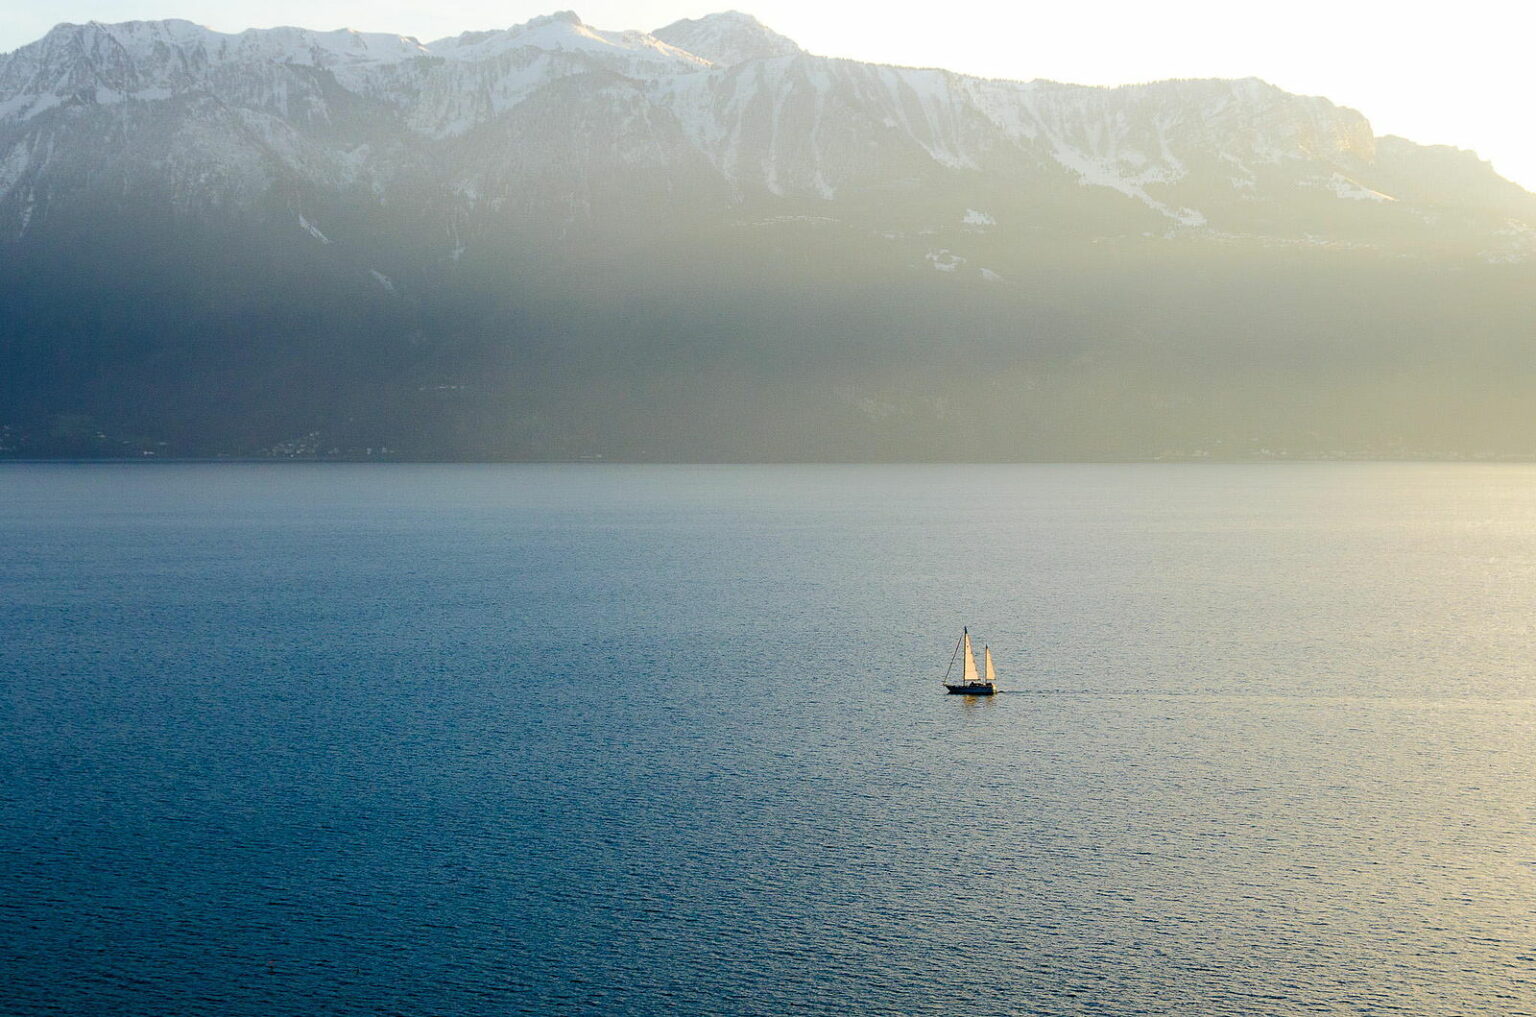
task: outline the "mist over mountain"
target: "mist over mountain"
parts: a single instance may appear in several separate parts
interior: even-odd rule
[[[435,40],[289,28],[222,34],[181,21],[67,25],[0,59],[0,455],[224,455],[753,460],[1536,455],[1535,198],[1469,153],[1376,135],[1362,114],[1251,79],[1171,81],[1112,88],[987,79],[814,56],[743,13],[718,14],[645,33],[600,31],[566,11],[510,28]]]

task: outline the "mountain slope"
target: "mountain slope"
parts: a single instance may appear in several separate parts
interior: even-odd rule
[[[0,64],[0,454],[364,454],[370,449],[427,457],[828,458],[998,458],[1261,454],[1531,454],[1536,434],[1525,420],[1530,283],[1536,280],[1536,200],[1467,153],[1376,137],[1362,114],[1253,81],[1176,81],[1112,88],[991,80],[812,56],[747,16],[728,12],[646,33],[600,31],[569,13],[425,44],[402,36],[281,29],[224,35],[180,21],[63,25]]]

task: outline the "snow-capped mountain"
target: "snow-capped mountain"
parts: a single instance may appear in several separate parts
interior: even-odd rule
[[[1495,303],[1536,265],[1536,199],[1468,153],[1377,136],[1362,113],[1253,80],[1173,80],[1114,88],[992,79],[815,56],[739,11],[677,22],[652,32],[598,30],[567,11],[513,26],[424,43],[405,36],[286,28],[223,34],[183,21],[66,25],[0,59],[0,263],[12,280],[0,293],[1,355],[19,357],[9,403],[41,421],[66,404],[143,407],[144,396],[81,395],[85,374],[105,384],[90,329],[126,330],[119,347],[181,372],[238,333],[263,367],[322,354],[273,352],[270,335],[341,333],[408,340],[410,376],[451,375],[420,390],[461,394],[490,352],[462,336],[521,334],[520,378],[551,371],[540,394],[633,373],[641,350],[675,367],[674,340],[717,367],[737,356],[776,376],[832,362],[893,363],[875,336],[894,337],[915,364],[933,330],[980,336],[1003,359],[1094,349],[1098,341],[1164,344],[1174,336],[1341,335],[1345,320],[1372,330],[1467,329],[1430,312],[1400,318],[1380,286],[1418,298],[1458,273],[1492,274]],[[959,392],[913,400],[908,381],[876,380],[853,372],[816,398],[877,431],[894,420],[964,420]],[[549,430],[544,395],[524,393],[531,408],[507,446],[532,455],[528,428]],[[196,357],[166,353],[165,334],[212,338]],[[636,406],[622,429],[643,434],[656,423]],[[1298,316],[1297,306],[1323,291],[1327,309]],[[1191,295],[1215,277],[1228,280],[1220,294]],[[305,404],[313,410],[330,396],[322,385]],[[59,348],[79,353],[59,370]],[[38,403],[26,385],[53,392]]]
[[[217,200],[219,164],[249,165],[254,144],[279,163],[265,171],[271,186],[288,173],[325,187],[341,177],[366,177],[382,201],[403,155],[377,145],[406,146],[458,194],[500,197],[494,172],[425,143],[475,134],[489,147],[511,142],[509,114],[528,104],[546,128],[619,141],[637,170],[679,170],[707,162],[732,201],[764,195],[827,200],[873,188],[907,185],[914,177],[1059,176],[1125,196],[1177,227],[1244,227],[1253,203],[1326,195],[1337,201],[1394,202],[1388,183],[1404,184],[1391,152],[1380,153],[1366,118],[1321,99],[1291,95],[1259,81],[1179,81],[1113,88],[978,79],[936,70],[888,67],[814,57],[748,16],[734,12],[675,23],[653,34],[596,30],[566,11],[505,30],[469,33],[427,44],[401,36],[281,28],[225,35],[181,21],[61,25],[41,40],[0,59],[0,228],[13,227],[48,187],[42,155],[79,140],[105,160],[98,135],[113,118],[158,120],[175,130],[170,149],[136,152],[132,135],[121,138],[112,159],[143,157],[190,171],[188,203]],[[1483,187],[1512,194],[1486,173]],[[244,178],[229,197],[247,194]]]
[[[731,11],[696,19],[683,19],[656,31],[655,37],[676,47],[704,58],[721,67],[727,67],[753,60],[796,55],[802,52],[798,44],[764,25],[751,15],[736,11]]]

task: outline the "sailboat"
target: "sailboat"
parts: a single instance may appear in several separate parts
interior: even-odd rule
[[[945,676],[944,684],[948,694],[989,696],[995,693],[996,674],[989,646],[984,646],[984,658],[985,678],[979,674],[974,656],[971,638],[966,627],[956,648]],[[956,656],[963,660],[962,681],[958,684],[950,684],[948,680],[950,673],[953,669]]]

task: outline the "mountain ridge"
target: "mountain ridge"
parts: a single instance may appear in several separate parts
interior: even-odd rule
[[[181,21],[61,25],[39,41],[0,59],[0,127],[17,125],[62,106],[162,100],[203,90],[221,98],[225,67],[248,65],[271,73],[305,67],[326,71],[353,94],[391,106],[411,131],[439,137],[462,135],[505,113],[534,92],[570,75],[601,70],[655,83],[648,98],[681,119],[689,140],[731,178],[740,160],[719,152],[721,135],[741,136],[744,126],[708,108],[718,91],[735,85],[746,68],[686,52],[649,33],[593,31],[571,12],[558,12],[508,29],[464,34],[424,45],[407,36],[282,28],[225,35]],[[1363,115],[1317,97],[1294,96],[1256,79],[1187,79],[1111,87],[979,78],[933,69],[888,67],[811,56],[746,15],[730,12],[657,30],[718,36],[721,28],[758,34],[772,52],[745,60],[762,83],[764,63],[789,60],[768,85],[781,105],[795,89],[823,105],[840,89],[869,92],[881,127],[896,127],[944,168],[974,169],[1001,146],[1038,148],[1087,185],[1115,188],[1184,225],[1201,225],[1205,212],[1149,193],[1147,184],[1163,191],[1186,175],[1183,160],[1169,149],[1168,127],[1190,127],[1152,118],[1129,137],[1115,138],[1118,115],[1183,101],[1177,92],[1213,91],[1203,106],[1174,116],[1202,121],[1227,115],[1272,117],[1260,145],[1219,153],[1233,166],[1233,186],[1251,186],[1254,160],[1267,166],[1296,153],[1339,163],[1348,184],[1359,162],[1371,163],[1374,139]],[[798,173],[769,165],[753,180],[775,194],[791,179],[799,193],[823,197],[836,190],[824,172]],[[983,121],[980,141],[967,136],[967,121]],[[1313,186],[1334,187],[1329,176],[1311,181]],[[1359,193],[1385,193],[1359,181]]]

